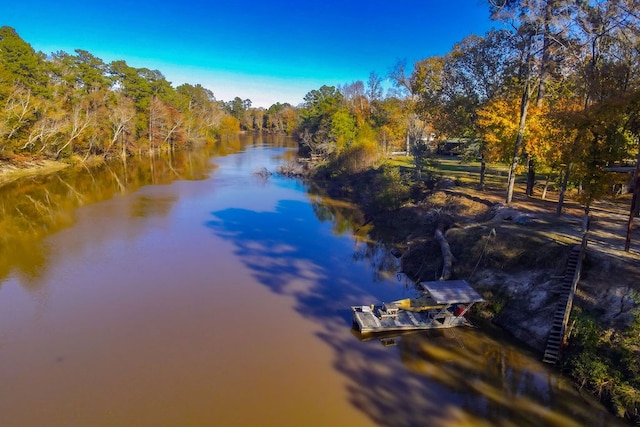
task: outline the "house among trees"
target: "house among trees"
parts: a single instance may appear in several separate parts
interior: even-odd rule
[[[471,142],[470,138],[449,138],[439,142],[438,141],[436,153],[442,155],[448,155],[450,156],[463,154],[466,149],[467,149]]]

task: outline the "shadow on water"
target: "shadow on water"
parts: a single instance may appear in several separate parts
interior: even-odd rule
[[[314,235],[308,221],[317,221],[313,212],[321,212],[320,220],[326,220],[332,216],[324,208],[310,207],[307,203],[289,200],[280,202],[274,212],[260,212],[234,208],[213,212],[214,218],[206,224],[213,232],[235,244],[236,254],[252,271],[259,282],[275,293],[295,298],[295,311],[321,327],[318,337],[331,347],[335,357],[334,368],[348,380],[347,390],[350,402],[376,424],[400,427],[422,424],[437,426],[491,425],[512,426],[552,426],[613,425],[617,421],[598,406],[591,407],[570,385],[515,348],[493,340],[478,330],[427,331],[384,340],[396,345],[387,349],[377,341],[361,342],[350,332],[351,317],[349,306],[369,301],[371,293],[382,299],[390,297],[383,289],[368,288],[362,275],[372,274],[370,270],[339,258],[341,253],[335,250],[335,241],[320,230]],[[372,247],[364,250],[356,244],[354,259],[370,256],[381,257]]]

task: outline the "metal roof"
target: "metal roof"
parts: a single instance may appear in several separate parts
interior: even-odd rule
[[[484,300],[471,286],[466,280],[450,280],[448,281],[437,281],[421,282],[420,286],[424,291],[428,292],[435,301],[439,304],[468,303],[483,302]]]

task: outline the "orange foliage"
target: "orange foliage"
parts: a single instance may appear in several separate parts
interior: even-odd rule
[[[523,153],[536,159],[538,163],[554,166],[566,162],[571,153],[572,147],[576,132],[574,128],[568,127],[562,118],[579,108],[570,100],[554,102],[553,111],[550,105],[544,103],[541,107],[529,106],[523,146]],[[513,154],[514,145],[517,135],[519,119],[520,100],[516,98],[495,98],[478,111],[478,123],[483,133],[488,159],[492,161],[502,161],[509,162]]]
[[[478,110],[478,123],[484,140],[486,145],[485,150],[485,155],[489,161],[502,161],[509,162],[513,154],[513,147],[517,136],[519,117],[519,99],[495,98],[488,102],[485,106]]]

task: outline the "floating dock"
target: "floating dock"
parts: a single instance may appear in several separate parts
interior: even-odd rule
[[[411,298],[375,305],[352,306],[354,328],[363,333],[419,330],[456,327],[469,324],[464,315],[474,303],[485,301],[465,280],[422,282],[418,285],[423,295],[417,298]]]

